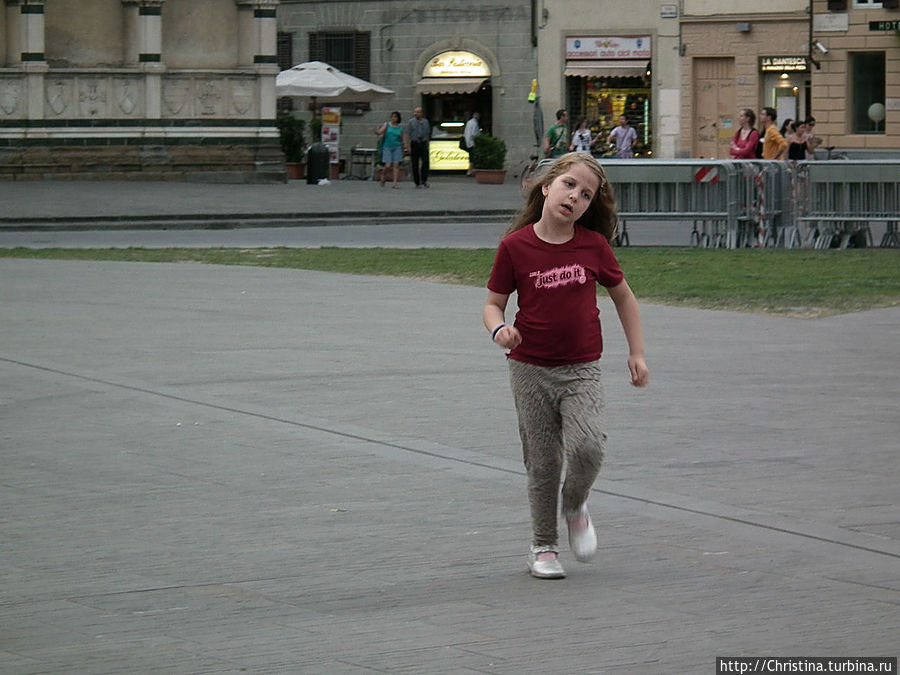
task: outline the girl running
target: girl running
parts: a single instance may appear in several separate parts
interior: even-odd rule
[[[615,306],[629,346],[628,366],[633,386],[647,386],[650,374],[644,359],[644,342],[638,305],[610,246],[617,224],[614,196],[601,166],[587,153],[570,153],[559,158],[530,190],[525,208],[500,242],[489,281],[482,321],[496,344],[509,351],[507,357],[527,477],[533,537],[527,566],[537,578],[560,578],[566,576],[558,558],[557,511],[560,479],[565,465],[566,473],[562,489],[562,512],[567,524],[570,547],[577,561],[588,562],[596,552],[597,540],[586,502],[601,465],[606,440],[605,403],[600,377],[602,338],[595,284],[605,286]],[[505,323],[505,312],[510,293],[518,292],[518,310],[514,324]]]

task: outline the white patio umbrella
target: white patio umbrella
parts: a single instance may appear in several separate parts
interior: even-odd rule
[[[281,71],[276,78],[276,96],[287,96],[305,97],[313,99],[315,110],[317,98],[327,99],[329,103],[371,102],[393,96],[395,92],[391,90],[345,73],[324,62],[314,61],[298,64],[287,70]]]

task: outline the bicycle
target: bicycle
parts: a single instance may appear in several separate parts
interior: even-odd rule
[[[540,158],[539,154],[532,154],[529,159],[521,164],[514,176],[519,178],[520,186],[523,192],[527,191],[531,186],[533,180],[536,174]]]

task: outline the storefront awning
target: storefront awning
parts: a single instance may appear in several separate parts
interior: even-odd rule
[[[430,95],[445,94],[454,94],[473,93],[479,90],[486,80],[486,78],[480,77],[427,77],[417,81],[416,88],[417,93]]]
[[[631,60],[571,60],[566,62],[566,67],[564,72],[566,76],[589,77],[644,77],[647,69],[646,62]]]

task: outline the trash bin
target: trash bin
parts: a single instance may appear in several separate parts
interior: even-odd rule
[[[328,147],[324,144],[320,142],[311,145],[308,151],[307,164],[307,184],[317,184],[319,180],[329,178],[329,171],[330,153]]]

